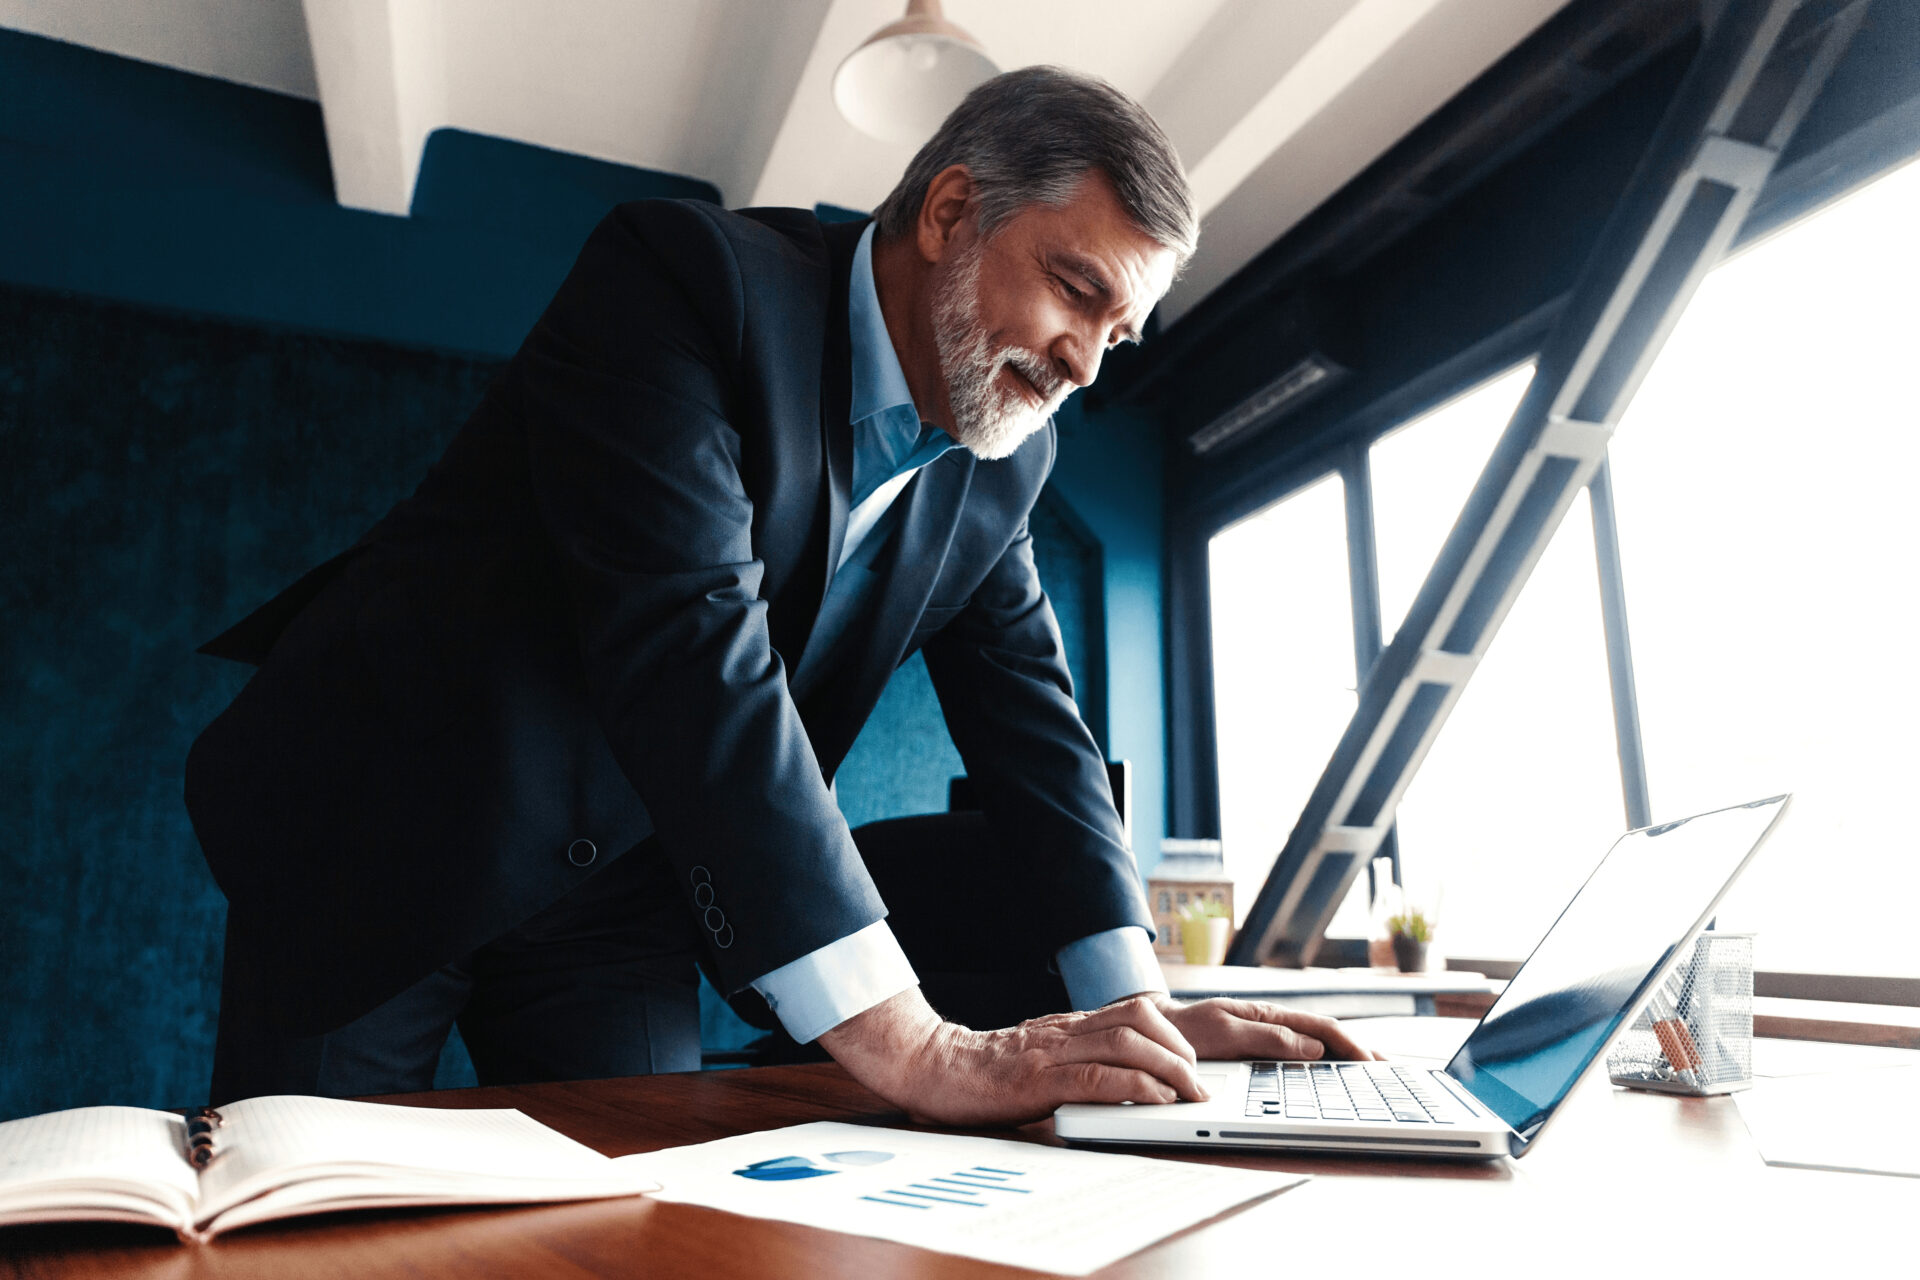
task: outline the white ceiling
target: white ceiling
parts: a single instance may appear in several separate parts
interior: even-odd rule
[[[834,66],[863,39],[904,10],[898,0],[0,0],[0,25],[320,102],[339,198],[351,207],[405,215],[426,135],[447,126],[713,181],[729,205],[829,203],[871,209],[889,190],[912,150],[861,136],[839,117],[828,90]],[[1098,74],[1145,103],[1168,130],[1189,169],[1204,218],[1200,250],[1163,310],[1175,319],[1370,163],[1566,3],[1553,0],[946,0],[946,15],[976,36],[1003,68],[1051,62]]]

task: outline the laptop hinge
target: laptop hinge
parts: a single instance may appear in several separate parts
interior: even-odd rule
[[[1436,1070],[1433,1074],[1460,1100],[1479,1115],[1499,1121],[1504,1127],[1506,1122],[1489,1107],[1475,1096],[1466,1086],[1444,1070]]]

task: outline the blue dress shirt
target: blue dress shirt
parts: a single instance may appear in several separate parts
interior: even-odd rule
[[[891,529],[895,501],[915,473],[957,445],[942,429],[921,422],[882,315],[872,270],[872,225],[861,236],[852,264],[849,297],[851,363],[852,489],[846,530],[826,595],[800,665],[825,660],[874,584],[870,566]],[[753,982],[795,1041],[805,1043],[853,1016],[919,983],[888,924],[882,919],[767,974]],[[1056,953],[1058,968],[1075,1008],[1088,1009],[1140,992],[1167,990],[1145,929],[1126,925],[1079,939]]]

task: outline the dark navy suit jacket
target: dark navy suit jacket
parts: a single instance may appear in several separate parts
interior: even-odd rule
[[[847,519],[851,453],[846,283],[861,224],[826,225],[798,210],[725,211],[698,202],[644,201],[619,206],[594,230],[558,293],[423,483],[350,550],[312,572],[204,650],[261,665],[235,701],[197,740],[187,763],[187,804],[213,873],[230,900],[230,928],[284,999],[284,1029],[307,1033],[340,1025],[554,901],[654,829],[710,942],[709,971],[725,993],[886,915],[828,785],[897,665],[923,647],[948,725],[997,835],[1028,850],[1031,876],[1007,891],[1044,904],[1050,948],[1120,924],[1150,926],[1098,753],[1073,703],[1057,625],[1035,571],[1026,518],[1054,461],[1051,425],[1006,459],[985,463],[958,449],[925,468],[903,494],[867,609],[804,687],[792,685]]]

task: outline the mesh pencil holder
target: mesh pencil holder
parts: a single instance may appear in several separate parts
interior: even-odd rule
[[[1614,1044],[1607,1059],[1610,1081],[1628,1087],[1697,1096],[1724,1093],[1748,1087],[1752,1082],[1753,1001],[1753,933],[1711,931],[1701,934],[1648,1006]]]

